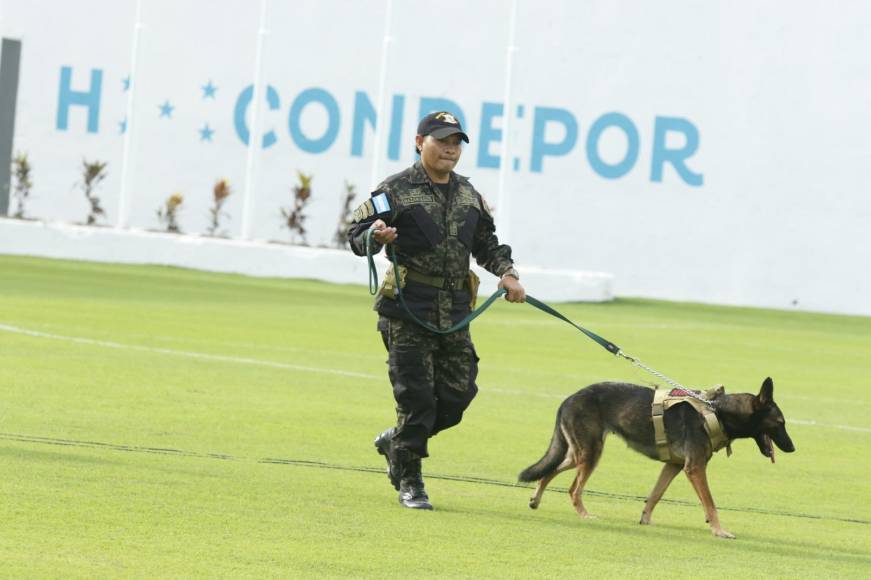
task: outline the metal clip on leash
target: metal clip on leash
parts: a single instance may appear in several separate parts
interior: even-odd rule
[[[687,388],[663,374],[641,363],[637,358],[627,354],[620,350],[615,354],[618,356],[624,358],[640,368],[661,379],[673,387],[689,391]]]
[[[714,406],[712,402],[696,393],[695,390],[690,389],[671,379],[665,375],[641,363],[637,358],[627,354],[620,350],[615,354],[618,356],[626,359],[636,366],[659,378],[675,388],[683,390],[687,396],[694,398],[712,407]]]

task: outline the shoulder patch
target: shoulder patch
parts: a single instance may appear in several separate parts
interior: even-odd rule
[[[353,213],[352,219],[356,223],[361,222],[375,213],[374,205],[372,199],[368,199],[359,206]]]
[[[375,212],[379,214],[390,212],[391,208],[386,193],[383,192],[373,196],[371,200],[374,206]]]

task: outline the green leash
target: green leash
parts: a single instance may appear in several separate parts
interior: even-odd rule
[[[397,279],[397,295],[400,303],[404,310],[414,322],[431,332],[442,335],[450,334],[466,327],[494,303],[499,298],[508,292],[502,287],[495,292],[480,306],[459,322],[447,329],[440,329],[414,315],[405,303],[398,275],[398,267],[393,246],[388,243],[387,248],[388,259],[392,262]],[[619,347],[606,339],[575,323],[553,308],[531,296],[527,294],[526,302],[538,309],[571,325],[611,353],[622,356],[636,362],[633,358],[623,354]],[[369,270],[369,288],[370,294],[375,295],[378,289],[378,277],[371,246],[372,236],[375,230],[371,228],[366,233],[365,244]]]
[[[644,364],[637,358],[625,353],[615,344],[585,328],[573,322],[556,310],[546,304],[527,294],[526,302],[538,309],[569,324],[614,355],[624,358],[643,370],[659,378],[673,387],[686,390],[689,395],[711,405],[711,403],[683,385],[675,381],[667,376]],[[494,301],[508,292],[504,288],[500,288],[489,297],[482,305],[467,316],[460,322],[445,330],[440,329],[416,317],[406,305],[399,282],[395,251],[391,245],[387,245],[387,255],[392,264],[397,277],[397,295],[404,310],[412,320],[424,328],[436,334],[449,334],[465,327],[492,305]],[[378,278],[371,247],[371,241],[374,229],[370,228],[367,232],[365,240],[366,251],[369,268],[369,286],[370,294],[375,295],[378,289]]]

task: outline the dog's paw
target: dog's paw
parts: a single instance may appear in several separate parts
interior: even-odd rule
[[[535,498],[531,498],[529,501],[529,508],[534,510],[538,508],[539,506],[539,502]]]
[[[640,520],[639,523],[641,525],[651,525],[651,518],[649,514],[644,513],[643,512]]]
[[[715,529],[711,532],[717,537],[725,539],[736,539],[735,535],[723,529]]]

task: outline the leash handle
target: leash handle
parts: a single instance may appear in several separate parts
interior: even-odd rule
[[[365,242],[366,254],[368,263],[369,277],[369,293],[374,296],[377,292],[379,286],[377,269],[375,265],[374,258],[371,248],[372,236],[376,230],[373,225],[366,232]]]

